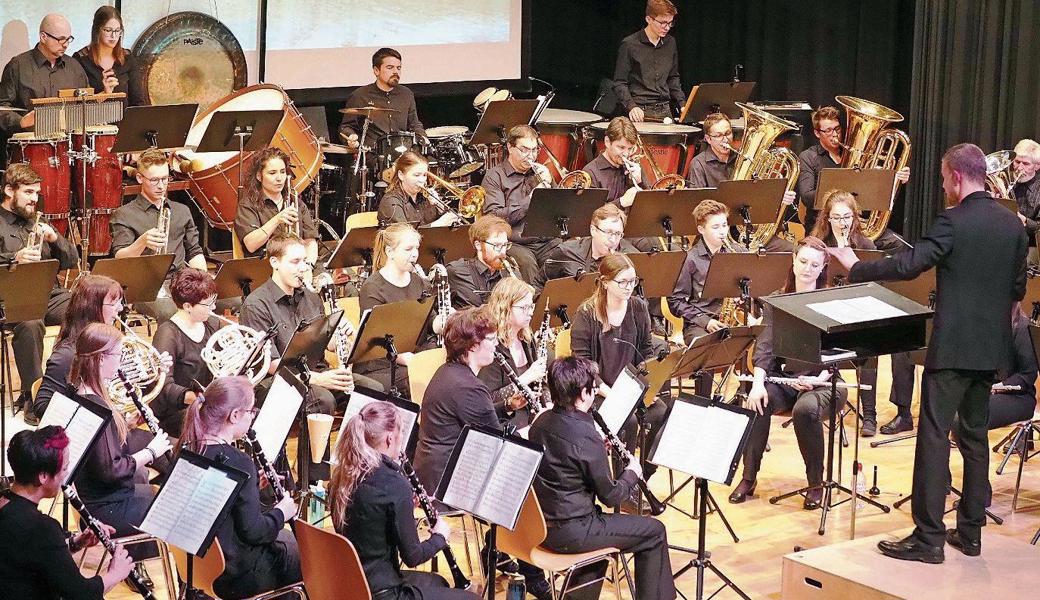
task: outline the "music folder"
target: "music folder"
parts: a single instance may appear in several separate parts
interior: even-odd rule
[[[731,484],[756,416],[754,411],[724,403],[714,403],[700,396],[681,397],[675,399],[666,416],[663,430],[654,443],[649,454],[649,462],[699,478],[727,485]]]
[[[290,429],[297,417],[307,391],[303,383],[286,367],[280,367],[274,376],[273,381],[253,422],[252,427],[265,456],[272,460],[280,454],[287,438]]]
[[[167,480],[153,500],[138,530],[154,536],[195,556],[204,557],[221,525],[228,515],[237,496],[250,477],[247,473],[188,450],[182,449]]]
[[[514,530],[522,506],[539,468],[543,454],[541,446],[516,436],[510,436],[481,425],[466,425],[453,449],[448,463],[436,489],[436,498],[445,504],[469,513],[492,524]]]
[[[616,436],[637,407],[639,400],[643,399],[649,385],[635,370],[631,365],[626,365],[615,381],[610,390],[597,409],[599,413],[610,432]]]
[[[68,465],[62,485],[72,483],[83,460],[90,448],[96,441],[113,417],[111,411],[89,401],[76,397],[71,398],[60,392],[55,392],[37,428],[54,425],[63,427],[69,440],[69,444],[66,456],[66,464]]]
[[[301,323],[281,354],[281,364],[286,364],[300,357],[306,357],[310,366],[322,363],[325,352],[335,332],[344,311],[337,310],[326,316],[321,316],[309,322]]]
[[[345,439],[346,428],[351,418],[360,413],[363,408],[372,402],[385,401],[394,404],[402,423],[401,431],[403,439],[406,440],[406,453],[410,458],[414,453],[418,431],[417,426],[420,406],[416,403],[402,398],[395,398],[385,393],[357,385],[349,398],[344,413],[335,447],[338,448],[339,444]],[[338,452],[333,452],[330,461],[333,465],[338,464]]]

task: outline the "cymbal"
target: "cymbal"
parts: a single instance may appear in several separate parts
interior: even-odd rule
[[[357,151],[344,145],[323,142],[321,145],[321,151],[326,154],[355,154]]]
[[[399,110],[386,107],[366,106],[364,107],[340,109],[339,112],[349,115],[360,115],[369,116],[374,112],[400,112]]]
[[[4,111],[13,112],[26,112],[26,109],[19,108],[10,106],[0,106],[0,112]]]

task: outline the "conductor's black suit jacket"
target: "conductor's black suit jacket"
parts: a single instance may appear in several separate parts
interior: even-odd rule
[[[883,260],[858,262],[850,272],[849,281],[854,282],[885,280],[910,280],[935,265],[937,292],[932,334],[928,345],[925,367],[931,369],[999,370],[1010,363],[1012,340],[1010,313],[1013,302],[1024,297],[1026,285],[1026,258],[1028,242],[1024,226],[1015,214],[997,203],[985,192],[975,192],[964,198],[959,205],[946,210],[937,216],[927,235],[912,248]]]

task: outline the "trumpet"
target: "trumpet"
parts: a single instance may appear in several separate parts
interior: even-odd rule
[[[456,214],[464,220],[474,220],[481,214],[485,200],[486,193],[483,187],[479,186],[472,186],[464,190],[458,186],[453,184],[446,180],[429,171],[427,175],[435,184],[441,186],[450,194],[458,199],[459,203],[459,208]],[[445,204],[442,200],[441,205]]]
[[[171,217],[171,210],[167,203],[165,195],[160,201],[156,229],[161,233],[165,240],[158,254],[164,254],[168,253],[169,239],[168,241]]]
[[[245,375],[255,385],[268,374],[271,361],[271,342],[263,333],[230,320],[218,314],[212,314],[228,325],[213,333],[200,353],[201,357],[214,377]],[[261,341],[265,342],[261,350],[257,346]]]
[[[300,204],[299,193],[289,184],[290,180],[288,178],[285,185],[289,186],[288,194],[285,200],[285,208],[290,208],[296,213],[296,219],[294,223],[285,225],[286,233],[291,236],[299,238],[301,237],[300,217],[301,213],[301,208]]]
[[[42,252],[43,238],[44,238],[42,224],[43,226],[42,220],[43,214],[37,210],[35,219],[26,239],[25,247],[28,249],[32,249],[38,254]]]

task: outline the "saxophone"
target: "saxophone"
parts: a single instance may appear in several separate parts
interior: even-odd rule
[[[719,311],[718,321],[726,328],[730,328],[742,326],[746,319],[746,314],[739,297],[728,297],[724,299]],[[733,244],[727,235],[723,242],[723,250],[728,253],[741,252]]]

